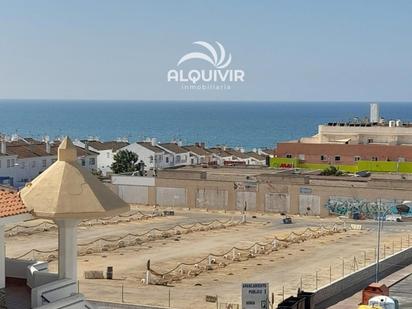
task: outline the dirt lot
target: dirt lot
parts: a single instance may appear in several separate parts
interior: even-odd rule
[[[211,253],[222,253],[235,246],[241,248],[248,247],[256,241],[265,242],[272,240],[274,236],[285,236],[292,231],[301,232],[306,228],[333,224],[337,218],[323,219],[311,217],[295,217],[293,225],[282,225],[280,215],[258,215],[255,219],[248,215],[248,224],[207,231],[197,231],[192,233],[144,242],[142,245],[129,246],[112,251],[89,254],[78,258],[78,274],[81,292],[91,299],[130,303],[149,304],[177,308],[216,308],[216,304],[205,302],[205,295],[217,295],[220,303],[240,303],[240,286],[242,282],[269,282],[271,291],[275,293],[275,301],[279,302],[282,298],[295,293],[297,288],[301,286],[307,290],[312,290],[340,277],[374,260],[374,250],[375,238],[374,223],[363,223],[367,230],[345,232],[306,241],[271,253],[228,265],[172,284],[168,286],[144,285],[141,280],[145,278],[146,262],[150,259],[152,269],[162,272],[171,269],[181,262],[194,263]],[[103,236],[107,238],[121,236],[130,233],[141,233],[154,227],[165,229],[181,224],[187,225],[196,222],[209,222],[215,219],[226,220],[233,217],[233,221],[240,220],[240,213],[210,213],[193,211],[178,211],[174,217],[162,217],[116,224],[100,225],[79,228],[79,243],[91,241]],[[7,238],[7,256],[14,257],[22,254],[30,248],[49,250],[57,247],[57,231],[51,228],[49,231],[25,235],[21,234]],[[388,225],[384,232],[383,241],[387,244],[385,254],[392,254],[392,245],[398,251],[401,245],[401,234],[403,248],[407,245],[407,232],[411,233],[412,243],[412,225],[405,223]],[[107,266],[114,266],[114,280],[84,280],[84,271],[89,270],[105,271]],[[58,263],[53,260],[50,264],[50,270],[55,271]],[[151,209],[139,207],[146,213],[150,213]],[[217,262],[223,261],[220,257]]]

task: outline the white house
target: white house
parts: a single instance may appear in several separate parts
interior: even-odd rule
[[[166,151],[169,155],[168,157],[173,161],[171,162],[170,163],[170,159],[168,163],[170,167],[176,167],[188,165],[192,164],[189,162],[190,152],[186,149],[182,147],[181,143],[161,143],[156,146]]]
[[[7,145],[5,141],[1,141],[0,150],[0,185],[2,184],[4,185],[11,186],[15,185],[13,183],[15,176],[16,169],[17,155],[7,153]]]
[[[135,142],[121,148],[121,150],[128,150],[137,154],[138,156],[138,162],[143,161],[145,165],[145,170],[153,170],[162,169],[170,166],[170,162],[174,156],[168,153],[163,149],[157,146],[155,139],[144,142]]]
[[[256,153],[256,152],[251,151],[249,152],[245,152],[246,157],[247,155],[246,164],[249,165],[256,165],[265,166],[266,164],[266,157],[265,155]]]
[[[1,141],[0,168],[0,184],[10,185],[16,187],[21,187],[35,178],[56,161],[57,157],[57,151],[60,141],[50,142],[43,142],[30,139],[20,139],[11,141]],[[97,170],[96,162],[98,154],[91,151],[85,151],[77,146],[78,156],[78,163],[92,171]]]
[[[232,154],[226,151],[226,147],[211,147],[213,148],[208,148],[208,151],[212,152],[213,156],[212,163],[218,165],[224,165],[229,162],[232,162],[237,159],[235,159]]]
[[[75,140],[74,143],[75,145],[87,150],[91,150],[98,153],[97,160],[97,170],[101,171],[102,175],[106,176],[107,174],[112,172],[111,166],[114,161],[113,157],[117,152],[120,149],[130,144],[126,141],[108,141],[104,142],[97,140]]]
[[[188,151],[189,151],[189,164],[192,165],[207,164],[213,161],[213,153],[207,150],[204,143],[195,143],[197,144],[184,146],[182,147]]]

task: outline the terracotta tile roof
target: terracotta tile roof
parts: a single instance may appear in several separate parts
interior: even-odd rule
[[[187,150],[175,143],[163,143],[158,145],[163,148],[164,148],[168,151],[175,153],[175,154],[186,153],[189,151]]]
[[[251,152],[252,151],[244,153],[249,157],[251,157],[257,160],[261,160],[262,161],[266,160],[266,156],[262,155],[257,154],[259,153]]]
[[[232,157],[232,154],[226,151],[219,147],[211,147],[213,148],[208,148],[208,152],[209,151],[216,155],[220,157]]]
[[[26,207],[23,203],[18,193],[7,189],[0,188],[0,218],[1,218],[18,215],[21,214],[28,213],[28,211]]]
[[[57,155],[57,149],[52,147],[51,148],[51,152],[47,154],[46,148],[46,144],[42,142],[36,143],[29,143],[31,144],[23,143],[18,143],[14,144],[13,142],[9,144],[8,143],[6,151],[10,155],[17,155],[19,159],[23,158],[27,158],[47,156],[53,156]]]
[[[92,141],[82,140],[83,143],[86,143],[85,142],[91,147],[97,150],[97,151],[106,150],[110,150],[116,151],[130,144],[128,142],[112,141],[103,142],[94,140]]]
[[[79,146],[75,145],[77,151],[77,155],[78,157],[83,156],[93,155],[97,155],[100,154],[96,152],[89,149],[87,150]],[[57,153],[57,150],[60,145],[61,142],[59,141],[54,141],[52,145],[52,149],[54,148],[56,149],[52,151]]]
[[[163,153],[164,151],[164,150],[156,146],[152,145],[152,143],[150,142],[138,142],[136,143],[146,148],[147,149],[152,151],[156,153]]]
[[[236,157],[240,159],[248,159],[250,156],[245,153],[235,149],[229,148],[227,148],[226,151],[227,152]]]
[[[196,145],[187,145],[182,147],[198,155],[202,156],[206,155],[210,155],[212,153],[203,147]]]

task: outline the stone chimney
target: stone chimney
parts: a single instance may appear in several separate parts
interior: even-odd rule
[[[49,140],[45,140],[47,141],[45,142],[46,152],[47,154],[51,154],[51,146]]]
[[[3,138],[1,141],[1,145],[0,150],[1,154],[7,154],[7,145],[5,140]]]

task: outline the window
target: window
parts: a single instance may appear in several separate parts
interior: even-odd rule
[[[153,163],[153,158],[154,160],[153,156],[151,156],[149,157],[150,163]]]
[[[165,159],[166,163],[169,163],[169,157],[166,157]]]
[[[7,168],[10,168],[11,166],[11,160],[9,159],[7,159]]]
[[[21,169],[24,169],[25,167],[25,161],[22,161],[21,164]]]
[[[86,163],[85,159],[81,159],[81,164],[83,167],[87,164]]]
[[[376,156],[372,156],[371,160],[374,161],[378,161],[378,158]]]
[[[176,158],[176,162],[179,163],[180,161],[180,155],[177,155]]]
[[[47,165],[47,161],[48,160],[44,159],[42,161],[42,167],[46,167]]]
[[[96,164],[95,159],[96,158],[89,158],[89,165],[95,165]]]
[[[286,154],[286,158],[292,158],[292,155],[290,154]]]
[[[305,155],[303,154],[299,154],[298,156],[299,160],[303,160],[301,161],[305,160]]]
[[[340,161],[341,159],[342,158],[338,155],[336,156],[335,157],[335,161]]]
[[[360,161],[361,159],[361,157],[359,156],[354,156],[354,161],[357,162],[355,161]]]
[[[16,165],[15,160],[16,159],[11,159],[11,166],[14,167]]]
[[[327,159],[326,155],[321,155],[320,158],[321,161],[326,161]]]
[[[369,143],[373,143],[373,139],[372,138],[368,138],[367,142]]]

